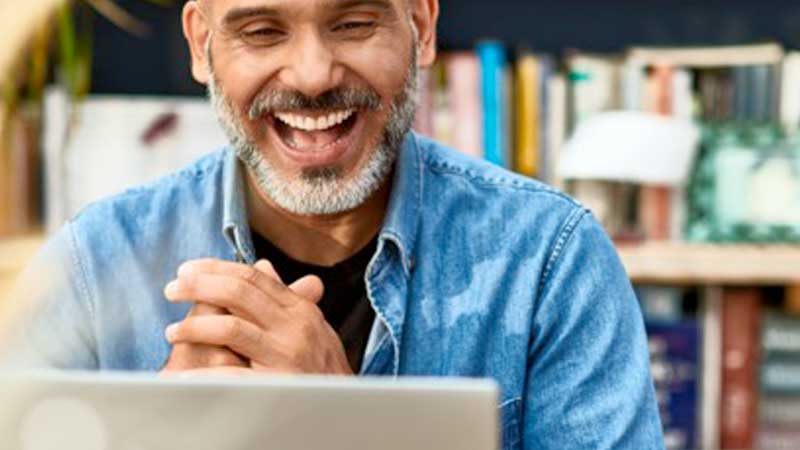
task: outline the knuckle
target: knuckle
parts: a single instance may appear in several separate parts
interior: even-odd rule
[[[247,282],[254,284],[258,283],[260,279],[260,275],[259,271],[252,267],[248,266],[244,266],[242,269],[241,278]]]
[[[313,340],[313,339],[316,334],[316,330],[317,326],[313,321],[305,320],[307,321],[302,321],[299,325],[300,330],[299,331],[301,336],[305,341],[309,341]]]
[[[232,316],[227,316],[223,323],[224,323],[224,335],[228,340],[233,341],[238,340],[241,336],[243,327],[240,319]]]

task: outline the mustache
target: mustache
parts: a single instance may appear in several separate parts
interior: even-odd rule
[[[379,94],[370,88],[354,88],[342,87],[329,90],[316,97],[310,97],[298,91],[286,90],[271,90],[260,93],[253,101],[248,113],[250,119],[254,120],[267,114],[279,111],[318,110],[360,109],[365,110],[380,111],[382,106]]]

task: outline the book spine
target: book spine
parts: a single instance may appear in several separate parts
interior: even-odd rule
[[[800,53],[791,53],[785,57],[782,67],[781,80],[780,107],[780,120],[785,130],[790,134],[796,132],[800,126]]]
[[[418,109],[415,117],[414,128],[415,131],[430,138],[434,138],[434,120],[435,84],[431,68],[420,69],[419,76],[419,86]]]
[[[720,411],[722,352],[722,335],[721,326],[723,294],[723,289],[719,287],[706,287],[703,292],[703,300],[701,306],[702,328],[702,379],[701,398],[700,443],[702,449],[713,449],[720,448],[719,432],[720,428]]]
[[[640,191],[639,214],[639,222],[645,235],[648,239],[659,240],[669,239],[675,226],[672,221],[673,199],[673,191],[667,186],[643,185]],[[673,111],[673,70],[669,67],[656,67],[648,81],[648,94],[646,100],[646,106],[650,111],[660,115],[671,116]]]
[[[800,441],[800,426],[788,427],[774,427],[770,426],[763,429],[759,430],[756,444],[756,448],[763,450],[796,450]]]
[[[761,424],[770,425],[786,425],[800,427],[800,396],[796,395],[763,395],[759,402],[759,416]]]
[[[773,357],[764,361],[761,366],[760,381],[762,391],[766,393],[789,394],[800,394],[800,358],[792,360],[791,359]]]
[[[566,188],[566,183],[561,175],[559,164],[561,153],[561,149],[565,142],[567,131],[567,89],[565,77],[562,75],[555,75],[547,80],[548,105],[547,114],[547,143],[546,151],[548,163],[548,169],[549,175],[546,181],[556,188],[563,190]]]
[[[800,285],[795,284],[786,287],[785,300],[785,308],[787,312],[795,314],[800,314]]]
[[[800,319],[789,315],[770,314],[764,319],[763,334],[761,342],[763,351],[765,356],[785,354],[796,357],[800,361]]]
[[[457,149],[473,157],[482,158],[483,138],[483,127],[481,111],[480,82],[480,66],[477,56],[472,52],[457,52],[447,56],[444,63],[448,83],[447,87],[454,126],[452,130],[453,146]]]
[[[684,319],[673,323],[657,322],[646,323],[651,360],[651,370],[656,391],[664,433],[667,448],[696,448],[698,399],[699,326],[695,321]]]
[[[757,288],[727,288],[723,291],[722,314],[722,369],[720,432],[721,447],[727,449],[745,449],[752,448],[755,442],[757,411],[757,365],[759,350],[761,294]]]
[[[507,167],[506,155],[508,151],[506,140],[506,133],[507,127],[506,120],[506,93],[504,87],[506,81],[505,62],[505,49],[499,42],[487,41],[478,44],[476,49],[481,65],[481,76],[484,129],[484,156],[486,160],[503,167]]]
[[[518,172],[531,177],[539,176],[540,160],[540,132],[539,89],[540,85],[539,74],[539,65],[536,57],[529,53],[524,53],[518,57],[516,68],[516,86],[515,95],[516,107],[515,148],[514,169]]]
[[[554,66],[552,58],[546,55],[537,57],[538,65],[538,80],[539,78],[538,91],[539,151],[539,165],[537,177],[546,183],[552,184],[554,178],[554,164],[551,140],[551,137],[549,133],[551,116],[550,111],[552,101],[549,80],[553,78],[554,74]]]
[[[433,80],[433,96],[434,100],[433,117],[434,139],[445,145],[453,146],[453,114],[452,99],[448,92],[447,88],[448,82],[446,69],[443,64],[438,63],[433,66],[432,74]]]

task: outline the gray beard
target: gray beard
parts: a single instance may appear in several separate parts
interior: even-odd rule
[[[415,40],[403,89],[393,100],[387,121],[377,148],[373,149],[367,162],[352,179],[345,179],[339,168],[333,167],[305,171],[300,178],[288,177],[275,168],[260,152],[254,140],[248,135],[239,115],[216,78],[212,64],[209,38],[206,50],[209,75],[208,92],[209,98],[217,114],[220,125],[227,136],[237,156],[248,169],[259,189],[281,208],[294,214],[303,215],[332,215],[352,210],[366,202],[387,180],[391,173],[404,139],[412,127],[417,106],[418,86],[418,70],[416,56],[417,45]]]

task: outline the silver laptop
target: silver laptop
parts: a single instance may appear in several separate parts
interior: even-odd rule
[[[497,418],[497,385],[489,381],[450,379],[355,379],[311,377],[248,379],[193,378],[189,379],[162,379],[141,375],[63,373],[0,375],[0,448],[11,450],[370,450],[496,450],[499,445]]]

